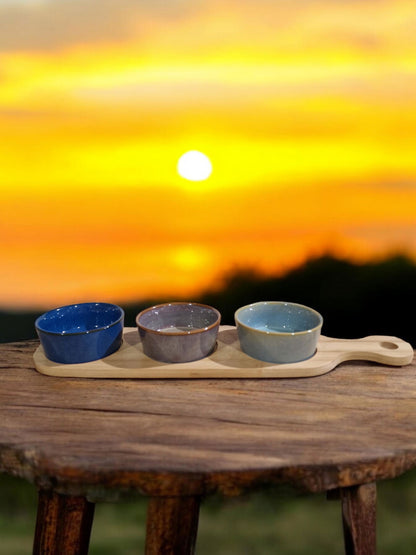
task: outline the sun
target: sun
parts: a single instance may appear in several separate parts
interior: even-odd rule
[[[209,158],[202,152],[196,150],[192,150],[185,153],[178,159],[177,170],[180,176],[189,181],[203,181],[209,178],[212,172],[212,164]]]

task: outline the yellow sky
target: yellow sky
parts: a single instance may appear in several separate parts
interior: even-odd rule
[[[262,1],[165,3],[123,1],[101,4],[96,0],[62,3],[57,0],[8,2],[0,2],[0,228],[1,237],[0,306],[47,306],[94,298],[125,301],[151,295],[196,295],[202,287],[210,287],[229,267],[250,265],[267,272],[281,271],[327,249],[361,260],[399,249],[416,255],[416,158],[413,154],[416,136],[416,45],[413,2],[368,0],[364,2],[297,0],[290,3]],[[195,184],[178,176],[175,167],[180,154],[193,148],[208,154],[214,166],[210,179]]]

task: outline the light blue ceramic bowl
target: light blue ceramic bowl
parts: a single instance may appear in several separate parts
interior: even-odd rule
[[[322,316],[313,309],[298,303],[265,301],[255,303],[239,308],[234,315],[241,348],[246,354],[263,361],[274,363],[292,363],[308,359],[315,353],[323,322]]]
[[[143,311],[137,315],[136,321],[141,339],[144,353],[151,358],[160,361],[170,363],[178,363],[189,362],[201,359],[211,354],[215,348],[221,317],[219,311],[212,307],[198,303],[182,302],[174,302],[153,306]]]
[[[103,358],[111,354],[120,348],[122,341],[122,336],[124,321],[124,312],[119,306],[107,303],[80,303],[57,308],[42,315],[36,320],[35,327],[45,354],[47,358],[55,362],[66,364],[82,363]]]

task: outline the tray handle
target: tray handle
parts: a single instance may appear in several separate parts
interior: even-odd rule
[[[392,336],[379,336],[374,335],[356,339],[344,339],[326,338],[329,340],[328,345],[330,349],[339,352],[338,362],[357,360],[365,360],[389,365],[398,366],[406,365],[412,362],[414,354],[413,348],[411,344],[399,338]]]

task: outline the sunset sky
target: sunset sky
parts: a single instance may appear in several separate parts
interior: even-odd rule
[[[103,300],[120,303],[152,297],[191,298],[203,290],[219,286],[224,275],[235,268],[252,268],[269,274],[283,272],[313,256],[328,252],[358,260],[368,260],[403,251],[416,259],[416,16],[414,0],[291,0],[167,0],[0,0],[0,308],[47,308],[78,301]],[[200,150],[210,158],[214,172],[206,181],[192,182],[177,175],[177,159],[188,150]]]

